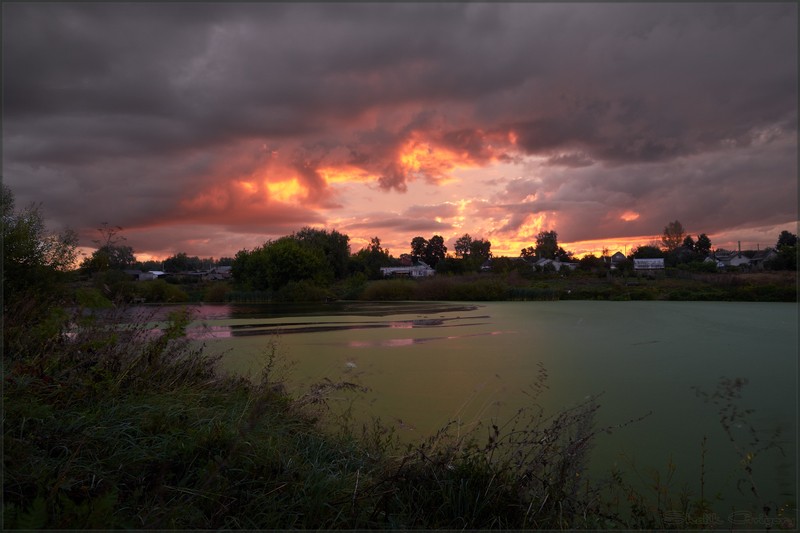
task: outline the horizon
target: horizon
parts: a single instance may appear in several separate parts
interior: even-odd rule
[[[180,252],[203,258],[229,256],[307,227],[347,233],[354,253],[376,236],[395,257],[410,250],[412,237],[442,235],[449,252],[462,234],[491,241],[493,255],[515,257],[543,231],[557,231],[559,244],[579,257],[608,248],[610,254],[657,241],[667,223],[678,219],[693,238],[705,232],[715,248],[753,250],[773,247],[782,230],[798,233],[797,184],[798,12],[797,4],[537,4],[425,3],[355,4],[86,4],[68,2],[3,4],[3,181],[14,192],[18,206],[40,201],[50,229],[69,227],[78,232],[82,251],[90,254],[101,223],[120,227],[139,260],[163,260]]]

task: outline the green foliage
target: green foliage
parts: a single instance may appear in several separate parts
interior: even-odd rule
[[[2,223],[3,287],[7,298],[47,297],[50,292],[57,289],[67,270],[71,269],[77,256],[77,235],[69,229],[59,234],[53,233],[46,228],[40,206],[33,204],[21,211],[16,211],[14,196],[11,190],[3,183],[2,188]]]
[[[214,282],[207,286],[204,291],[202,301],[209,303],[222,303],[226,301],[231,289],[227,283],[223,282]]]
[[[558,248],[557,235],[556,231],[542,231],[537,234],[535,249],[535,255],[540,258],[555,259]]]
[[[180,288],[161,279],[151,281],[135,282],[132,284],[135,290],[135,294],[143,298],[147,302],[177,303],[190,301],[187,293]]]
[[[661,241],[667,251],[671,251],[682,245],[686,237],[686,233],[681,223],[677,220],[669,223],[665,227],[662,234]]]
[[[388,301],[411,300],[415,293],[416,284],[413,280],[393,279],[388,280],[379,280],[368,283],[361,294],[361,299],[377,301]]]

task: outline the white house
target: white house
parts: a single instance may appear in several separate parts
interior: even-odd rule
[[[381,274],[385,277],[406,277],[417,278],[433,276],[435,274],[435,270],[425,263],[419,260],[416,264],[411,266],[391,267],[381,267]]]
[[[665,269],[664,260],[663,258],[634,258],[634,271],[644,271],[663,270]]]
[[[566,268],[570,270],[574,270],[578,267],[577,263],[562,262],[557,260],[548,259],[542,258],[533,263],[534,269],[539,269],[544,270],[549,264],[558,273],[562,268]]]

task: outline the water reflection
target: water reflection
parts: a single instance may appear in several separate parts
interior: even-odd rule
[[[442,318],[428,318],[401,320],[360,322],[346,321],[330,321],[320,322],[316,321],[300,322],[267,322],[248,324],[216,325],[212,326],[204,325],[194,328],[187,332],[194,339],[242,337],[310,333],[323,333],[339,331],[373,329],[383,328],[398,329],[472,327],[485,325],[489,322],[474,322],[475,319],[489,320],[489,315],[470,317],[469,323],[460,317]]]
[[[401,347],[427,343],[428,342],[444,340],[452,340],[473,337],[480,337],[500,335],[506,333],[514,333],[510,331],[491,331],[491,332],[467,334],[465,335],[445,336],[418,338],[391,339],[375,341],[351,341],[347,343],[347,347],[356,348],[387,347],[391,348],[396,347]]]

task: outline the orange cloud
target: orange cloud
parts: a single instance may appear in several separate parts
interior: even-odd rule
[[[620,219],[626,222],[628,222],[636,220],[640,217],[640,214],[636,212],[632,211],[625,211],[620,217]]]

